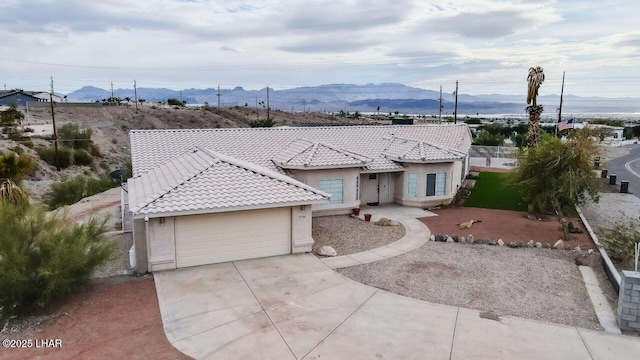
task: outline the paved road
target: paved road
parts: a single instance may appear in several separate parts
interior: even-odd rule
[[[630,149],[630,154],[617,158],[609,160],[607,165],[609,174],[617,174],[617,183],[619,184],[621,180],[629,181],[629,191],[635,195],[635,196],[640,198],[640,145],[632,145],[625,147]]]

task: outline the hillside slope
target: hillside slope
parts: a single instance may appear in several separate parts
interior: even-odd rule
[[[253,108],[237,107],[204,110],[203,108],[178,108],[150,106],[145,104],[136,111],[135,106],[104,106],[100,107],[90,106],[58,106],[54,109],[57,128],[68,123],[78,124],[81,129],[92,128],[92,138],[102,154],[101,158],[94,158],[94,166],[73,166],[59,171],[39,159],[37,171],[25,180],[23,185],[36,200],[40,200],[53,181],[57,181],[63,176],[73,176],[79,174],[96,175],[106,170],[125,167],[130,158],[128,131],[134,129],[171,129],[248,127],[249,122],[258,118],[266,118],[266,110]],[[29,127],[35,130],[31,139],[31,148],[23,146],[28,154],[38,157],[34,148],[53,145],[51,113],[49,107],[35,107],[25,112],[24,127]],[[294,113],[271,110],[270,117],[276,121],[276,126],[317,125],[361,124],[372,122],[366,119],[353,120],[320,113]],[[3,138],[0,142],[0,152],[5,152],[19,143]]]

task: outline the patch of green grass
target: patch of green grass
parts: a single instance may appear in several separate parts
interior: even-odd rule
[[[465,206],[470,207],[520,211],[527,211],[527,204],[523,197],[523,192],[520,186],[509,181],[508,174],[503,173],[481,172],[471,193],[465,202]]]

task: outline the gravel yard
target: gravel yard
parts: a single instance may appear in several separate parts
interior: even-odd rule
[[[398,294],[431,302],[492,312],[501,315],[508,315],[593,329],[601,329],[578,268],[575,264],[573,251],[522,248],[514,249],[496,246],[435,242],[428,242],[420,248],[406,254],[377,262],[337,270],[351,279]],[[607,281],[601,266],[599,255],[590,255],[589,260],[611,305],[617,297]]]
[[[383,246],[398,240],[405,235],[405,230],[403,226],[378,226],[371,222],[367,222],[347,215],[336,216],[314,217],[312,225],[312,235],[315,242],[312,250],[315,252],[325,245],[333,247],[336,251],[338,256],[351,254],[372,249]]]

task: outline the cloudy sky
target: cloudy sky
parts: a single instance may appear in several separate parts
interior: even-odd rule
[[[334,83],[352,83],[357,84],[395,82],[435,90],[442,84],[444,92],[454,91],[456,79],[460,82],[460,94],[525,94],[528,67],[540,65],[544,68],[547,80],[540,89],[541,94],[559,94],[563,69],[568,73],[564,92],[583,96],[640,97],[640,28],[637,15],[640,11],[640,2],[628,0],[514,0],[496,1],[474,0],[341,0],[316,1],[272,0],[265,1],[171,0],[28,0],[1,0],[0,5],[0,86],[33,90],[48,89],[51,75],[57,92],[66,93],[87,85],[109,88],[112,80],[115,88],[132,88],[135,78],[139,87],[165,87],[173,89],[242,86],[248,89],[259,89],[268,85],[276,89]]]

